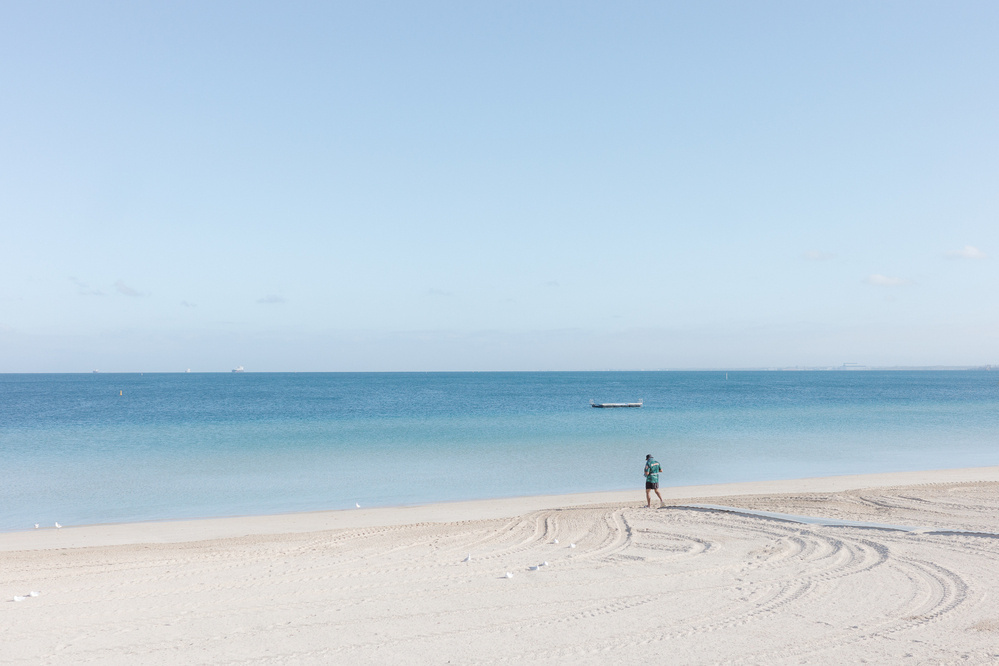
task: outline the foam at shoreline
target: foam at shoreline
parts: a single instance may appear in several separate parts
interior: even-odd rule
[[[0,533],[0,551],[87,547],[148,543],[175,543],[272,534],[295,534],[347,528],[398,526],[429,522],[439,523],[512,517],[533,511],[563,507],[634,502],[644,504],[644,489],[463,501],[422,505],[201,519],[74,526]],[[708,497],[839,492],[858,488],[980,481],[999,481],[999,466],[871,474],[689,486],[665,487],[660,490],[665,500],[672,502]]]

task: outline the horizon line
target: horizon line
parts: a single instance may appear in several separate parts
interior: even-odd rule
[[[129,370],[105,371],[0,371],[0,375],[32,375],[153,374],[443,374],[506,373],[564,373],[587,372],[809,372],[912,371],[986,371],[999,370],[999,364],[961,365],[901,365],[881,366],[854,364],[844,364],[836,366],[758,366],[736,367],[671,367],[644,369],[626,368],[583,369],[479,370],[262,370],[258,371],[210,370],[153,370],[149,371]]]

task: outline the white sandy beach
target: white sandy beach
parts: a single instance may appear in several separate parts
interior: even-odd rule
[[[999,663],[999,527],[999,467],[665,489],[668,508],[646,510],[642,491],[493,500],[414,507],[37,530],[0,534],[0,663],[137,663],[204,664],[231,663],[633,663],[649,660],[665,663]],[[680,507],[697,503],[927,529],[911,532],[871,527],[804,524],[757,516]]]

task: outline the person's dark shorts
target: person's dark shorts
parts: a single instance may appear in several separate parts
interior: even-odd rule
[[[652,483],[647,481],[645,486],[647,490],[657,489],[659,488],[659,484],[658,482]]]

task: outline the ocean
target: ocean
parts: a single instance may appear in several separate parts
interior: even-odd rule
[[[999,372],[980,371],[704,372],[673,372],[78,374],[0,374],[0,531],[28,529],[35,523],[68,525],[353,508],[470,499],[635,488],[637,500],[642,498],[644,456],[651,452],[663,465],[665,486],[973,466],[999,465]],[[591,409],[589,400],[619,402],[645,400],[641,409]]]

